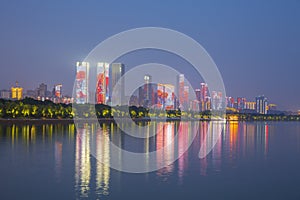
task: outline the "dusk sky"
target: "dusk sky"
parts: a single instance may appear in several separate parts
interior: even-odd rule
[[[252,101],[256,95],[264,94],[272,102],[277,104],[279,109],[292,110],[300,109],[299,77],[300,71],[300,11],[300,1],[295,0],[285,1],[213,1],[152,1],[108,1],[100,0],[44,1],[30,0],[24,1],[2,0],[0,8],[0,58],[1,62],[0,89],[9,89],[17,79],[24,90],[36,88],[42,81],[52,88],[55,83],[62,83],[64,92],[71,95],[75,72],[75,63],[84,59],[87,55],[98,43],[119,32],[134,28],[152,26],[170,28],[181,32],[191,37],[201,44],[211,56],[217,65],[223,77],[226,89],[227,96],[244,97]],[[125,64],[129,67],[142,62],[151,62],[144,51],[144,59],[135,60],[134,56],[130,56]],[[159,61],[176,65],[171,57],[167,55],[163,59],[157,58],[153,62]],[[192,84],[198,84],[198,79]]]

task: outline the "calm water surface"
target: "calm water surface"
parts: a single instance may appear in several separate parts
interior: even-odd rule
[[[158,122],[152,124],[149,130],[156,131],[156,136],[145,140],[135,139],[125,134],[115,125],[111,123],[97,124],[83,124],[76,128],[74,124],[45,124],[41,125],[15,124],[10,125],[0,124],[0,199],[116,199],[277,199],[300,199],[300,122],[227,122],[224,126],[224,130],[213,150],[203,160],[198,157],[200,146],[209,143],[210,137],[207,128],[214,125],[208,122]],[[196,137],[190,148],[174,163],[164,168],[154,172],[143,174],[135,174],[123,173],[110,168],[111,156],[109,141],[127,150],[137,152],[149,152],[164,147],[175,135],[179,138],[178,148],[168,148],[162,153],[157,155],[157,162],[163,162],[174,157],[177,151],[185,148],[194,133]],[[97,161],[91,154],[92,150],[90,145],[92,138],[96,143],[96,152],[101,162]],[[122,157],[118,158],[122,164]],[[181,130],[177,135],[177,130]]]

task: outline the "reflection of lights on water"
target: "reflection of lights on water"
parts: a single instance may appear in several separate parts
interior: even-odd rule
[[[90,189],[89,187],[91,171],[90,154],[89,133],[88,127],[87,126],[81,129],[77,129],[76,146],[76,151],[75,156],[76,154],[75,161],[75,174],[76,188],[79,188],[81,195],[81,197],[88,197],[88,194]]]
[[[56,176],[59,180],[60,178],[62,166],[62,146],[63,146],[62,142],[56,141],[55,144],[55,148],[54,146],[55,152],[54,150],[55,164],[55,168]]]
[[[99,128],[97,129],[96,136],[96,154],[97,158],[96,175],[96,190],[97,194],[109,195],[109,189],[110,169],[110,149],[109,142],[110,142],[108,129],[104,126],[103,129]]]
[[[95,193],[97,196],[102,195],[109,195],[110,167],[110,147],[109,128],[104,124],[102,128],[96,125],[90,126],[86,125],[82,128],[77,128],[76,144],[75,157],[75,186],[79,193],[80,193],[80,197],[89,197],[91,190],[92,170],[90,169],[94,168],[92,164],[90,155],[92,150],[91,148],[92,142],[95,142],[95,152],[97,156],[97,159],[95,164],[95,182],[96,188]]]
[[[162,163],[167,162],[173,159],[174,157],[174,145],[168,145],[173,141],[175,128],[174,127],[174,123],[169,122],[163,123],[165,122],[159,122],[157,126],[156,144],[157,156],[156,154],[158,166]],[[171,164],[157,171],[158,176],[165,176],[173,171],[173,164]],[[162,150],[163,148],[163,151],[159,151],[157,150]]]

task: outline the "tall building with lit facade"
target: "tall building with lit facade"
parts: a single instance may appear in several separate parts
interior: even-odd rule
[[[96,103],[99,104],[106,104],[108,103],[109,95],[109,63],[101,62],[97,64],[97,79],[96,98]]]
[[[10,99],[11,95],[11,92],[8,90],[1,90],[0,93],[0,98],[5,99]]]
[[[247,103],[246,98],[240,97],[239,97],[237,99],[236,109],[241,110],[246,109],[245,107],[246,101]]]
[[[178,76],[177,74],[176,85],[176,95],[180,109],[183,106],[185,98],[184,100],[184,78],[185,80],[184,74],[179,74]]]
[[[208,93],[208,85],[205,83],[201,83],[200,86],[200,104],[199,108],[201,112],[202,111],[209,110],[210,108],[210,99]]]
[[[46,97],[47,89],[47,85],[43,83],[39,85],[37,92],[38,96],[42,97]]]
[[[53,94],[54,97],[60,99],[58,98],[62,98],[62,84],[57,84],[55,85],[54,86],[54,96]]]
[[[268,104],[267,98],[263,96],[259,96],[257,97],[256,98],[256,112],[260,114],[267,114],[267,110]]]
[[[78,104],[83,104],[88,103],[89,99],[88,89],[89,71],[89,63],[87,62],[77,62],[76,65],[76,70],[75,95],[75,102]]]
[[[111,66],[111,76],[110,93],[110,97],[112,97],[113,90],[114,88],[117,84],[120,79],[121,79],[121,81],[117,87],[118,91],[114,91],[116,92],[114,98],[114,104],[119,105],[121,105],[125,96],[124,89],[124,77],[123,79],[120,78],[124,75],[125,71],[125,67],[124,64],[120,63],[112,63]]]
[[[17,84],[13,87],[11,87],[11,98],[17,100],[19,100],[23,98],[23,88],[22,88],[18,86],[18,82],[15,83]]]
[[[245,109],[250,110],[256,110],[256,102],[245,102]]]
[[[222,95],[222,92],[212,91],[211,100],[211,104],[210,109],[219,110],[220,110],[224,107]]]
[[[152,96],[153,98],[152,83],[152,76],[148,75],[146,75],[144,76],[143,97],[143,101],[144,107],[148,107],[152,105],[153,105],[153,100]]]
[[[226,97],[226,107],[231,108],[235,107],[234,106],[235,101],[233,97]]]

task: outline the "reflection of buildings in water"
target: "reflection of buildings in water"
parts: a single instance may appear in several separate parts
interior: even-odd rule
[[[237,158],[238,148],[238,143],[239,127],[239,123],[241,122],[236,122],[232,121],[234,122],[230,122],[229,127],[229,157],[230,161]]]
[[[79,193],[80,197],[89,197],[90,195],[91,180],[94,180],[91,168],[95,168],[95,183],[96,187],[95,192],[96,196],[103,195],[109,195],[110,167],[110,146],[109,129],[106,124],[101,127],[94,125],[93,126],[85,124],[82,128],[77,128],[76,142],[75,159],[75,184],[76,189]],[[96,160],[95,165],[97,166],[92,166],[90,154],[96,155]]]
[[[267,155],[268,151],[268,147],[269,131],[269,124],[268,126],[267,122],[261,122],[257,124],[256,128],[257,128],[256,132],[257,136],[256,141],[257,151],[264,151],[264,155]]]
[[[60,178],[62,167],[62,146],[63,146],[62,142],[56,141],[55,144],[54,149],[55,165],[55,171],[57,179],[61,179]]]
[[[189,133],[190,129],[189,128],[190,123],[188,122],[180,122],[178,129],[177,138],[178,136],[178,157],[179,155],[178,164],[178,173],[179,181],[181,184],[184,173],[188,166],[188,153],[184,154],[186,149],[188,148],[189,140]]]
[[[76,142],[75,159],[75,180],[76,188],[80,193],[80,197],[88,197],[88,196],[90,189],[90,185],[89,187],[91,176],[91,172],[90,151],[90,145],[89,141],[90,137],[89,127],[86,125],[82,128],[77,128]]]
[[[221,132],[224,127],[224,123],[216,121],[213,121],[209,122],[201,122],[200,125],[200,148],[203,149],[202,153],[207,156],[203,157],[205,158],[200,159],[200,174],[204,176],[207,175],[208,161],[210,157],[211,159],[211,163],[214,170],[218,171],[221,169],[222,149],[222,142],[221,138],[222,136]]]
[[[255,126],[257,125],[250,123],[252,124],[247,124],[245,123],[242,125],[246,126],[243,133],[243,156],[254,156],[254,148],[253,148],[255,145]]]
[[[169,145],[174,139],[174,130],[175,132],[174,126],[174,122],[159,122],[157,125],[156,146],[156,156],[157,162],[160,167],[164,163],[168,163],[172,160],[174,159],[174,145]],[[157,171],[158,176],[164,176],[172,172],[173,170],[173,164],[171,164]]]
[[[206,137],[208,128],[208,122],[204,121],[200,123],[200,128],[199,126],[200,132],[200,147],[203,147],[204,151],[204,152],[207,156],[206,148],[207,150],[206,143],[206,139],[205,141]],[[200,159],[200,174],[204,176],[207,174],[207,157],[203,157],[205,158]]]
[[[225,149],[229,149],[229,161],[232,162],[239,156],[247,157],[252,156],[258,155],[262,150],[265,156],[268,152],[269,130],[269,125],[265,122],[257,122],[253,123],[247,122],[228,122],[226,130],[228,135],[226,139]]]
[[[220,133],[224,127],[223,128],[224,123],[215,121],[217,122],[210,122],[211,126],[211,133],[208,133],[214,136],[212,137],[219,137],[217,138],[213,138],[212,140],[214,146],[215,143],[215,145],[212,150],[212,165],[215,171],[220,171],[221,169],[222,150],[222,138],[221,140],[222,135]],[[213,141],[216,140],[217,142]]]
[[[110,144],[109,133],[107,127],[102,127],[104,128],[99,127],[96,132],[96,151],[95,153],[97,161],[96,165],[96,192],[99,196],[99,194],[108,195],[109,193],[109,189],[110,169]]]

